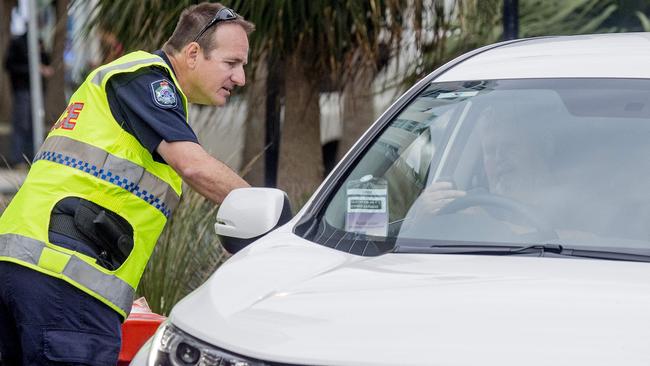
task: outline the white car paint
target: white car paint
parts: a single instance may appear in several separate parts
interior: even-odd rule
[[[170,317],[172,323],[201,340],[231,351],[260,359],[299,364],[338,365],[466,365],[474,364],[529,365],[612,365],[623,361],[627,365],[647,365],[650,361],[647,345],[650,341],[650,317],[647,310],[650,305],[650,266],[644,263],[549,258],[394,254],[371,258],[353,256],[310,243],[287,232],[278,232],[269,235],[243,251],[225,264],[202,286],[175,307]],[[146,348],[133,363],[144,362]]]
[[[492,49],[468,59],[435,79],[436,82],[469,80],[573,77],[650,78],[650,33],[626,33],[622,34],[590,35],[541,38],[518,42]]]
[[[295,224],[304,213],[304,208],[293,220],[237,253],[216,271],[208,281],[176,305],[169,318],[175,326],[197,338],[225,350],[268,361],[302,364],[333,365],[650,365],[650,264],[620,261],[543,257],[412,254],[387,254],[377,257],[361,257],[334,250],[305,240],[292,233]],[[562,77],[621,77],[650,78],[650,35],[642,34],[560,37],[529,40],[491,49],[462,62],[434,80],[441,81],[484,79]],[[146,345],[132,364],[144,364],[148,350]],[[323,185],[333,184],[330,177]]]
[[[241,189],[234,189],[229,195],[232,195],[231,199],[224,201],[220,207],[217,216],[217,221],[215,225],[215,230],[221,235],[245,239],[249,239],[266,233],[273,229],[277,224],[282,212],[285,195],[283,191],[277,189],[259,188],[249,188],[245,190]],[[262,207],[262,210],[250,210],[256,207]],[[237,218],[233,221],[224,218],[225,217]],[[249,212],[253,214],[254,218],[247,215]]]
[[[169,318],[173,324],[202,340],[228,350],[260,359],[300,364],[335,365],[469,365],[477,363],[511,365],[567,365],[571,364],[610,365],[623,361],[627,365],[650,365],[650,313],[650,264],[640,263],[550,258],[392,254],[369,258],[353,256],[308,242],[290,233],[273,233],[234,257],[223,266],[200,288],[177,305]]]

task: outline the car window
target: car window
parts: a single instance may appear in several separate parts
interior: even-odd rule
[[[364,255],[376,255],[390,250],[397,243],[426,246],[435,243],[558,243],[575,247],[650,248],[650,197],[647,193],[650,177],[650,81],[629,79],[539,79],[535,80],[489,80],[431,84],[394,118],[351,169],[317,217],[317,229],[308,235],[308,239],[341,250]]]

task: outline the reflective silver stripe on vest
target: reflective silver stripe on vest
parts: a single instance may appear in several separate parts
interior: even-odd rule
[[[70,256],[70,259],[62,272],[65,276],[87,288],[110,302],[122,310],[128,315],[130,312],[134,296],[134,289],[127,283],[114,275],[106,274],[94,268],[87,263],[75,256]],[[41,254],[46,246],[44,242],[16,234],[2,234],[0,237],[0,256],[14,258],[33,265],[38,265]]]
[[[159,210],[169,219],[173,210],[178,204],[180,197],[168,183],[148,172],[142,167],[129,161],[115,156],[101,149],[85,143],[62,136],[52,136],[47,138],[33,161],[47,160],[68,166],[85,172],[103,180],[118,186],[130,192]]]
[[[151,58],[133,61],[125,63],[109,66],[99,70],[92,79],[92,83],[100,86],[102,81],[106,75],[115,70],[125,70],[137,65],[142,64],[146,64],[156,62],[164,62],[162,58],[158,57]]]

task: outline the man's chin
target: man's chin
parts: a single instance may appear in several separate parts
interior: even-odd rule
[[[215,106],[219,107],[225,105],[227,100],[222,98],[217,98],[210,101],[206,101],[192,102],[193,104],[209,106]]]
[[[216,98],[213,101],[213,105],[216,106],[222,106],[226,104],[228,100],[228,98],[229,97],[218,94],[217,94]]]

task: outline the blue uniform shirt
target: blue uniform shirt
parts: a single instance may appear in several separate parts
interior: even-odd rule
[[[165,162],[156,151],[157,147],[163,140],[167,142],[184,141],[198,142],[196,135],[186,121],[184,108],[181,97],[171,80],[170,76],[166,70],[156,66],[152,66],[133,73],[119,74],[111,78],[107,84],[106,89],[109,106],[114,117],[121,125],[123,129],[132,135],[151,153],[156,161]],[[172,68],[171,63],[165,54],[160,50],[153,53],[161,57]],[[160,90],[165,91],[166,95],[160,96]]]

